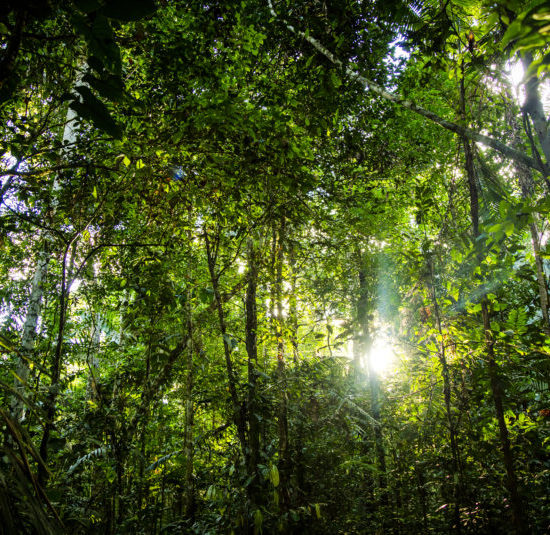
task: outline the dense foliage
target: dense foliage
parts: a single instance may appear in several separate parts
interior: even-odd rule
[[[550,328],[548,291],[550,155],[550,9],[542,1],[248,0],[237,2],[162,0],[9,0],[0,16],[1,203],[0,208],[0,534],[15,534],[416,533],[541,534],[550,531]]]

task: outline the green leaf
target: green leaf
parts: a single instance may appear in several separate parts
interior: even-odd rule
[[[200,288],[198,293],[198,297],[201,303],[206,304],[207,304],[211,303],[214,296],[214,291],[210,288]]]
[[[211,484],[207,490],[206,497],[207,500],[212,501],[215,499],[216,495],[216,486]]]
[[[121,98],[123,94],[123,83],[120,76],[112,75],[104,75],[101,79],[89,73],[83,77],[83,81],[98,92],[101,96],[109,99],[115,101]]]
[[[501,41],[501,46],[504,48],[512,41],[524,35],[527,31],[522,25],[521,21],[516,19],[508,28],[505,33]]]
[[[254,512],[254,524],[255,528],[257,531],[261,531],[261,529],[263,521],[263,516],[260,509],[256,509]]]
[[[510,311],[506,324],[509,330],[511,330],[518,334],[524,334],[527,330],[527,314],[525,310],[521,308],[517,308]]]
[[[504,231],[508,237],[512,235],[515,227],[513,222],[509,221],[507,221],[504,225]]]
[[[9,351],[15,351],[15,346],[12,345],[8,340],[1,336],[0,337],[0,347],[3,347]]]
[[[106,107],[92,92],[88,86],[80,85],[75,88],[82,98],[82,102],[75,100],[69,106],[77,112],[79,116],[85,119],[91,120],[94,125],[99,129],[118,139],[122,138],[122,132],[120,128],[113,119]]]
[[[321,509],[320,504],[317,503],[315,504],[314,505],[317,519],[320,519],[321,517]]]
[[[276,465],[272,465],[270,471],[269,476],[272,483],[274,487],[278,487],[280,480],[279,473],[278,469]]]
[[[342,81],[338,75],[333,71],[332,71],[330,76],[331,82],[334,88],[337,89],[342,85]]]
[[[544,47],[546,43],[545,38],[541,34],[535,33],[522,38],[518,43],[518,50],[527,50],[533,48]]]
[[[236,348],[238,344],[238,342],[234,338],[227,334],[224,334],[223,337],[232,352]]]
[[[106,69],[114,73],[119,74],[121,70],[120,50],[115,41],[115,37],[113,31],[107,18],[96,13],[88,15],[83,15],[75,12],[71,18],[71,22],[76,32],[84,37],[88,46],[88,53],[87,64],[99,73]]]
[[[103,446],[98,448],[79,458],[67,471],[68,474],[71,474],[78,466],[84,462],[88,462],[94,457],[99,457],[105,455],[109,450],[108,446]]]
[[[547,7],[543,7],[540,12],[532,14],[532,18],[535,20],[539,21],[549,20],[550,22],[550,9]]]
[[[152,471],[159,467],[160,465],[164,464],[169,460],[176,456],[180,455],[182,452],[179,450],[166,455],[158,459],[148,466],[145,470],[148,471]]]

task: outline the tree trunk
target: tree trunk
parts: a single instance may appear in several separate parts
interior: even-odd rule
[[[193,441],[194,437],[194,417],[193,394],[194,379],[193,360],[194,347],[193,340],[193,321],[192,314],[191,293],[189,288],[186,289],[186,327],[187,335],[190,341],[185,353],[186,357],[185,362],[185,409],[184,442],[183,447],[185,460],[184,475],[184,485],[183,508],[184,517],[192,523],[194,519],[195,509],[195,494],[193,473],[194,447]]]
[[[248,262],[247,287],[245,299],[245,312],[246,316],[245,333],[246,348],[248,359],[247,363],[248,379],[247,401],[249,449],[249,455],[247,471],[251,481],[247,488],[251,508],[254,512],[261,503],[261,495],[260,474],[258,470],[258,465],[260,461],[260,417],[257,399],[257,382],[258,376],[257,372],[258,362],[257,331],[258,327],[256,298],[259,268],[258,263],[258,252],[255,247],[252,239],[249,239],[247,248]]]
[[[49,436],[54,426],[54,421],[56,413],[56,400],[58,393],[62,361],[62,350],[67,308],[68,295],[67,280],[71,277],[75,259],[76,246],[79,233],[75,233],[66,244],[62,265],[62,276],[59,307],[59,323],[54,358],[51,369],[51,378],[48,393],[44,404],[46,419],[39,451],[45,464],[39,466],[38,475],[39,482],[44,486],[48,477],[48,473],[44,468],[47,464]],[[76,135],[71,123],[75,121],[77,116],[75,110],[69,107],[67,111],[65,125],[62,136],[62,146],[70,147],[75,140]],[[56,195],[61,188],[57,175],[55,176],[52,189],[53,193],[52,202],[47,214],[48,218],[52,219],[58,205],[58,200]],[[39,276],[40,283],[46,274],[49,258],[42,257],[37,268],[37,272],[42,272]],[[40,309],[42,291],[33,311],[34,321],[34,332]],[[80,84],[86,65],[77,76],[75,87]],[[60,153],[60,158],[66,157],[71,149],[67,148]],[[71,250],[69,273],[67,271],[67,258]]]
[[[288,430],[288,397],[286,377],[286,371],[285,352],[283,334],[283,309],[282,296],[283,276],[284,248],[286,237],[286,223],[284,215],[278,231],[276,255],[275,259],[276,271],[274,288],[275,292],[274,299],[277,315],[275,324],[276,328],[277,350],[277,371],[280,394],[278,413],[278,433],[279,443],[278,447],[280,480],[279,489],[279,496],[281,511],[286,514],[290,507],[290,490],[289,485],[290,481],[291,465]]]
[[[546,334],[550,336],[550,327],[548,286],[543,267],[543,263],[540,254],[540,239],[536,221],[533,221],[530,225],[531,240],[533,248],[535,263],[535,270],[539,292],[539,299],[541,311],[543,319],[543,329]],[[518,181],[523,198],[527,199],[532,196],[533,190],[533,178],[531,170],[526,166],[520,163],[516,162],[514,166],[518,177]],[[521,129],[516,119],[516,115],[508,106],[507,121],[512,131],[512,146],[519,147],[522,141]],[[531,94],[530,99],[535,101],[534,108],[538,109],[541,105],[537,89],[531,87],[531,80],[527,85]],[[511,101],[512,96],[508,90],[507,98]]]
[[[549,307],[548,288],[547,281],[540,252],[540,235],[536,223],[534,222],[530,224],[530,230],[535,261],[535,268],[538,286],[539,288],[539,296],[541,311],[543,319],[543,329],[546,335],[550,336],[550,326]]]
[[[360,266],[358,274],[358,278],[359,290],[356,305],[356,311],[357,317],[354,341],[353,361],[356,375],[359,379],[362,373],[362,363],[366,356],[368,348],[368,338],[365,330],[368,323],[368,310],[369,298],[365,272],[362,265],[363,259],[360,252],[358,252],[358,261]]]
[[[482,303],[482,315],[485,334],[485,341],[487,352],[488,368],[491,387],[499,431],[499,435],[506,473],[506,485],[509,493],[512,512],[512,519],[517,535],[527,535],[529,532],[528,522],[524,510],[522,498],[518,490],[518,485],[517,478],[514,466],[514,461],[509,439],[509,435],[504,415],[504,410],[503,401],[504,395],[501,377],[499,368],[494,351],[494,340],[490,324],[490,317],[487,300],[484,296]]]
[[[444,402],[449,434],[449,439],[451,448],[452,462],[451,466],[454,502],[453,513],[453,522],[450,532],[461,533],[461,528],[460,507],[462,503],[462,476],[460,466],[460,452],[458,444],[457,434],[455,421],[452,414],[451,393],[451,379],[446,354],[446,348],[444,340],[438,299],[435,286],[435,277],[434,272],[433,259],[428,259],[430,274],[430,278],[429,287],[437,330],[440,338],[438,355],[442,370]]]
[[[95,403],[97,403],[99,399],[99,387],[98,383],[99,367],[99,361],[98,354],[100,350],[101,332],[101,315],[96,312],[93,322],[91,342],[89,348],[87,358],[87,363],[89,368],[89,372],[86,390],[86,399]]]
[[[15,387],[20,396],[24,396],[29,378],[30,373],[29,360],[32,361],[36,338],[36,332],[41,312],[44,280],[47,274],[48,265],[50,260],[50,255],[46,247],[39,253],[39,255],[32,282],[27,311],[22,336],[20,350],[21,356],[17,359]],[[12,417],[18,422],[22,422],[25,418],[25,405],[22,399],[17,396],[13,396],[11,402],[11,409]]]
[[[508,430],[504,415],[504,405],[503,401],[504,395],[500,373],[494,350],[494,340],[490,322],[490,316],[487,299],[484,295],[481,301],[482,320],[485,337],[485,343],[489,375],[494,406],[498,424],[500,441],[506,473],[506,487],[509,493],[513,524],[517,535],[526,535],[529,531],[528,522],[523,507],[522,499],[518,490],[518,484],[511,451]],[[463,143],[465,158],[465,165],[470,195],[470,207],[474,239],[475,244],[479,235],[479,218],[478,207],[479,203],[472,148],[468,139],[463,136]],[[464,78],[461,78],[460,97],[461,114],[465,120],[466,116]],[[478,254],[478,260],[482,262],[482,255]]]
[[[529,116],[533,124],[536,135],[543,152],[547,171],[550,163],[550,133],[549,124],[546,117],[538,89],[540,82],[536,75],[529,79],[525,85],[526,97],[523,109]],[[522,61],[525,72],[527,72],[533,60],[532,54],[528,51],[523,54]]]
[[[422,516],[422,533],[427,535],[428,531],[428,514],[427,499],[426,482],[424,474],[423,469],[417,461],[414,467],[414,471],[416,478],[416,485],[418,497],[420,503],[420,507]]]
[[[217,251],[219,243],[218,241],[213,251],[210,239],[205,233],[205,240],[207,260],[211,281],[213,289],[218,318],[219,327],[222,338],[228,383],[233,412],[232,417],[237,428],[237,432],[245,464],[248,465],[248,448],[246,436],[246,425],[243,408],[239,401],[237,390],[236,379],[231,356],[231,349],[229,339],[227,332],[225,316],[223,308],[223,303],[219,287],[219,276],[216,272]]]
[[[372,338],[370,330],[369,293],[366,270],[363,264],[363,258],[359,254],[359,262],[360,266],[358,275],[359,283],[359,296],[357,304],[357,321],[359,329],[359,353],[366,358],[367,370],[368,375],[372,417],[376,423],[374,427],[374,441],[377,472],[377,480],[379,495],[379,504],[385,509],[382,513],[383,525],[384,529],[388,528],[386,524],[387,508],[388,504],[387,481],[386,453],[384,447],[384,438],[381,424],[380,389],[380,381],[372,361]]]
[[[299,357],[298,348],[298,323],[297,300],[296,294],[297,290],[297,272],[295,262],[295,252],[293,243],[289,243],[289,259],[290,275],[291,279],[290,284],[291,285],[289,299],[289,330],[293,361],[296,365]]]
[[[138,462],[138,475],[137,484],[138,488],[136,501],[137,505],[137,510],[141,512],[144,500],[147,500],[147,496],[149,492],[149,486],[144,477],[145,473],[147,444],[147,429],[150,418],[150,407],[148,402],[147,406],[138,425],[141,429],[141,433],[139,437],[140,449],[140,454]],[[145,363],[145,374],[141,399],[142,405],[147,394],[151,387],[150,379],[151,373],[151,356],[153,347],[156,343],[156,337],[154,332],[149,332]],[[152,324],[156,323],[152,320]]]
[[[61,287],[59,297],[59,315],[57,337],[53,360],[51,368],[51,378],[48,393],[44,405],[46,416],[42,438],[40,445],[40,455],[44,461],[44,465],[47,465],[48,453],[48,444],[51,433],[55,427],[56,407],[57,398],[59,393],[62,365],[62,355],[66,322],[66,316],[68,307],[67,268],[67,261],[69,252],[78,236],[78,233],[66,245],[62,262],[62,274]],[[48,477],[48,473],[41,464],[38,474],[40,484],[45,487]]]

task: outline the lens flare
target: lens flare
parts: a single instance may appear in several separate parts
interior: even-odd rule
[[[380,337],[375,340],[372,346],[369,357],[370,369],[378,375],[382,375],[391,371],[395,365],[395,353],[390,341],[386,338]]]

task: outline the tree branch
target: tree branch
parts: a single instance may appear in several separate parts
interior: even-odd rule
[[[529,167],[545,175],[549,172],[543,165],[542,169],[538,162],[526,154],[511,147],[491,137],[481,134],[470,129],[442,118],[433,112],[425,109],[413,102],[404,98],[400,95],[388,92],[383,87],[348,67],[337,57],[317,40],[309,35],[299,30],[277,15],[273,7],[272,0],[268,0],[269,8],[272,16],[283,23],[288,30],[309,42],[316,50],[322,54],[332,63],[336,66],[342,68],[349,77],[360,82],[369,90],[383,98],[424,117],[450,131],[473,141],[481,143],[494,149],[506,157]]]

